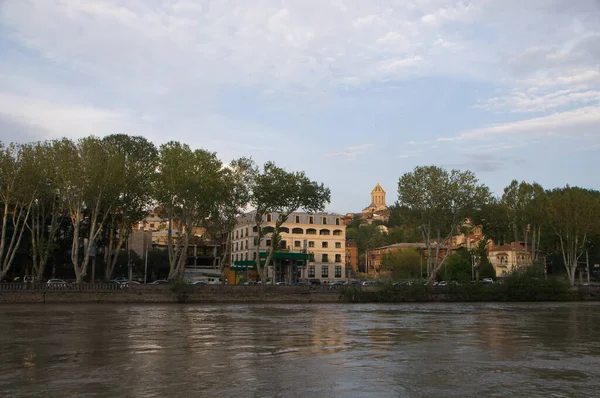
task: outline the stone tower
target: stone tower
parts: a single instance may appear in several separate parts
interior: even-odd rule
[[[373,206],[377,208],[377,209],[386,207],[386,192],[381,186],[378,182],[373,190],[372,189],[371,196],[371,206]]]

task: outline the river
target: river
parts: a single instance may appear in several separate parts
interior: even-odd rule
[[[600,303],[549,303],[509,304],[479,303],[475,304],[309,305],[6,305],[0,306],[0,396],[7,397],[425,397],[569,397],[598,395],[600,388]]]

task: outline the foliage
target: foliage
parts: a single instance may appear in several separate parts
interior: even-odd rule
[[[417,226],[421,229],[423,240],[427,247],[427,266],[430,282],[434,279],[451,251],[451,238],[458,228],[470,216],[490,200],[489,188],[480,184],[473,173],[469,171],[448,170],[435,166],[426,167],[416,167],[412,172],[404,174],[400,179],[398,185],[399,205],[404,207],[412,214]],[[446,249],[446,255],[440,259],[440,251],[442,247]],[[435,257],[431,250],[435,248]],[[445,248],[445,242],[450,243]]]
[[[255,209],[255,226],[258,232],[256,251],[257,270],[262,280],[267,280],[264,270],[265,265],[269,264],[276,248],[280,246],[281,239],[279,229],[287,220],[291,213],[300,210],[312,213],[323,211],[326,204],[330,202],[330,190],[322,184],[312,181],[302,172],[289,172],[277,166],[272,162],[267,162],[264,166],[262,172],[256,175],[251,198],[251,203]],[[275,224],[271,234],[271,244],[264,266],[260,261],[260,243],[268,232],[262,226],[268,214],[275,214]]]
[[[586,250],[589,237],[599,232],[600,204],[600,192],[567,186],[563,188],[558,188],[549,192],[549,209],[547,218],[558,244],[558,250],[562,256],[564,266],[571,285],[575,283],[575,273],[579,262]]]
[[[472,279],[472,266],[468,252],[466,258],[463,251],[460,253],[456,253],[449,255],[444,264],[437,273],[437,280],[455,281],[467,282]]]
[[[392,278],[396,280],[401,279],[410,279],[421,278],[422,257],[420,253],[414,249],[408,249],[404,250],[397,250],[388,252],[383,255],[381,261],[381,267],[385,269],[392,269]]]
[[[223,168],[215,153],[201,149],[193,150],[187,145],[172,141],[161,146],[159,152],[159,163],[154,192],[157,201],[165,217],[169,220],[167,228],[167,237],[170,269],[169,274],[169,279],[182,278],[191,238],[197,228],[201,226],[203,221],[212,214],[223,196]]]

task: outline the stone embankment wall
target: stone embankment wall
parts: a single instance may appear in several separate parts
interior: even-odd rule
[[[209,285],[191,286],[186,292],[173,292],[167,285],[140,285],[122,288],[114,288],[110,285],[101,286],[94,288],[64,287],[49,288],[41,285],[35,287],[25,288],[0,289],[0,304],[5,303],[176,303],[180,302],[191,303],[331,303],[344,302],[340,291],[335,289],[310,289],[305,286],[296,287],[290,286],[255,286]]]

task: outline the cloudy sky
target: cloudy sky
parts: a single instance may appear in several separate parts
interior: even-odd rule
[[[359,211],[369,204],[371,188],[379,181],[388,191],[388,205],[397,199],[397,178],[417,165],[434,164],[449,168],[471,169],[498,194],[513,178],[541,183],[545,188],[568,184],[600,189],[597,171],[600,159],[600,0],[591,0],[177,0],[0,0],[0,140],[18,142],[121,132],[145,136],[158,144],[174,139],[217,152],[223,161],[250,155],[259,162],[272,160],[290,170],[301,170],[332,188],[331,212]]]

